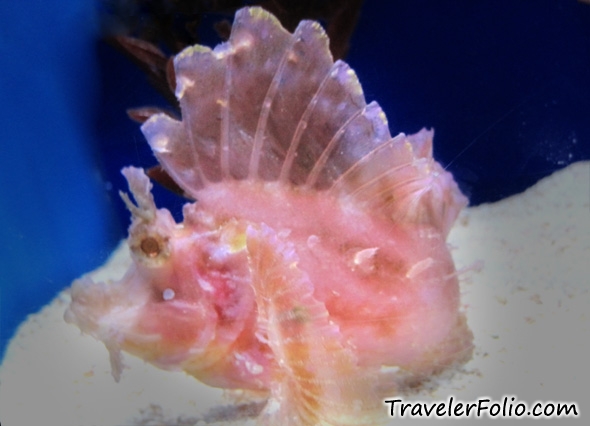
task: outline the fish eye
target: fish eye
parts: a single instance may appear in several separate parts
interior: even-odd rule
[[[145,237],[141,242],[140,247],[142,251],[147,257],[152,258],[156,257],[161,251],[160,245],[157,240],[153,237]]]

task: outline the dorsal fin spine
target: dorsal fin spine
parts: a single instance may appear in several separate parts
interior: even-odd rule
[[[192,162],[194,166],[195,173],[200,177],[202,184],[207,184],[209,181],[204,174],[200,165],[200,157],[197,151],[196,147],[197,145],[190,125],[187,125],[187,133],[191,142],[190,144],[190,150],[192,154]],[[188,120],[187,123],[191,123]]]
[[[248,177],[252,179],[258,178],[258,171],[260,158],[260,154],[262,150],[262,146],[264,142],[264,132],[265,132],[272,103],[277,91],[281,77],[285,68],[288,56],[292,53],[293,48],[297,39],[297,32],[290,37],[290,43],[288,48],[283,53],[280,63],[275,72],[264,99],[255,134],[254,141],[249,166],[249,172]]]
[[[284,184],[288,180],[292,165],[303,134],[307,128],[308,120],[320,96],[333,73],[335,68],[340,65],[341,61],[337,60],[331,67],[318,87],[312,98],[308,104],[299,121],[291,141],[284,161],[281,170],[278,181]]]
[[[356,196],[360,193],[366,190],[366,189],[382,180],[385,176],[399,172],[403,168],[412,166],[412,163],[405,163],[389,169],[369,180],[358,187],[349,195]],[[391,189],[399,187],[401,185],[397,185],[393,187],[388,187]],[[409,181],[400,182],[402,185]]]
[[[397,189],[405,186],[410,184],[414,182],[422,181],[425,179],[421,176],[417,176],[412,178],[406,179],[402,181],[396,182],[396,185],[392,186],[387,189],[385,189],[372,195],[369,199],[373,199],[377,197],[382,196],[384,193],[389,192],[393,189]],[[425,192],[429,190],[429,186],[425,185],[421,185],[419,189],[411,192],[416,193]],[[410,164],[399,166],[398,170],[402,169],[402,168],[410,166]]]
[[[364,164],[371,157],[378,154],[379,151],[388,147],[392,144],[397,142],[400,138],[404,139],[405,135],[404,133],[400,133],[387,142],[388,143],[383,143],[375,147],[374,149],[367,153],[339,176],[333,183],[330,190],[335,190],[339,185],[343,183],[348,176]]]
[[[322,153],[315,163],[314,166],[308,176],[305,185],[310,188],[314,186],[322,169],[325,165],[332,151],[349,125],[357,118],[365,112],[366,107],[358,110],[347,119],[346,121],[333,136],[329,142],[325,147]]]
[[[231,67],[232,55],[226,55],[227,61],[225,74],[223,98],[220,103],[221,111],[221,119],[220,124],[221,128],[220,135],[220,167],[222,180],[230,178],[229,153],[229,107],[231,87],[232,82],[231,75]]]

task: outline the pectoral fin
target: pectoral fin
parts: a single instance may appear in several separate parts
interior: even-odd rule
[[[353,350],[343,340],[338,326],[332,322],[324,304],[316,299],[313,293],[314,285],[299,267],[297,254],[293,245],[280,239],[275,231],[262,224],[261,228],[249,228],[247,232],[247,246],[253,287],[256,295],[260,326],[266,330],[269,342],[277,363],[277,370],[274,374],[270,400],[261,416],[261,423],[272,425],[375,425],[383,408],[382,403],[375,391],[376,375],[374,369],[359,367]]]

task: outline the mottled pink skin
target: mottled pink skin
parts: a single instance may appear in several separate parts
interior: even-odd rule
[[[324,302],[332,320],[337,323],[346,341],[350,341],[356,347],[359,361],[368,365],[384,365],[408,367],[415,371],[439,369],[431,359],[423,359],[436,349],[438,358],[444,365],[446,352],[451,359],[457,351],[470,351],[470,334],[459,319],[459,288],[453,262],[444,238],[438,230],[428,225],[398,224],[381,215],[368,213],[320,192],[308,192],[289,189],[278,190],[278,184],[244,183],[214,185],[203,191],[202,201],[192,206],[197,211],[205,211],[219,218],[237,218],[254,223],[262,222],[278,232],[286,231],[290,242],[295,245],[300,261],[300,268],[307,273],[314,284],[314,295],[317,300]],[[354,255],[363,249],[378,248],[373,258],[360,265],[354,265]],[[456,327],[459,334],[463,333],[465,338],[456,348],[456,343],[445,344]],[[421,262],[425,270],[411,269]],[[272,206],[284,206],[284,209],[268,209]]]

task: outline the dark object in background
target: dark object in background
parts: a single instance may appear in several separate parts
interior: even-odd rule
[[[203,42],[200,33],[202,24],[207,25],[207,15],[217,15],[214,27],[221,39],[228,39],[231,24],[229,22],[239,8],[248,5],[259,5],[275,15],[288,31],[293,32],[301,20],[306,19],[321,21],[324,25],[330,40],[330,49],[335,59],[342,59],[347,53],[350,38],[354,30],[363,0],[267,0],[246,2],[239,0],[102,0],[104,31],[109,35],[125,35],[158,45],[172,54],[176,54],[185,47]]]

